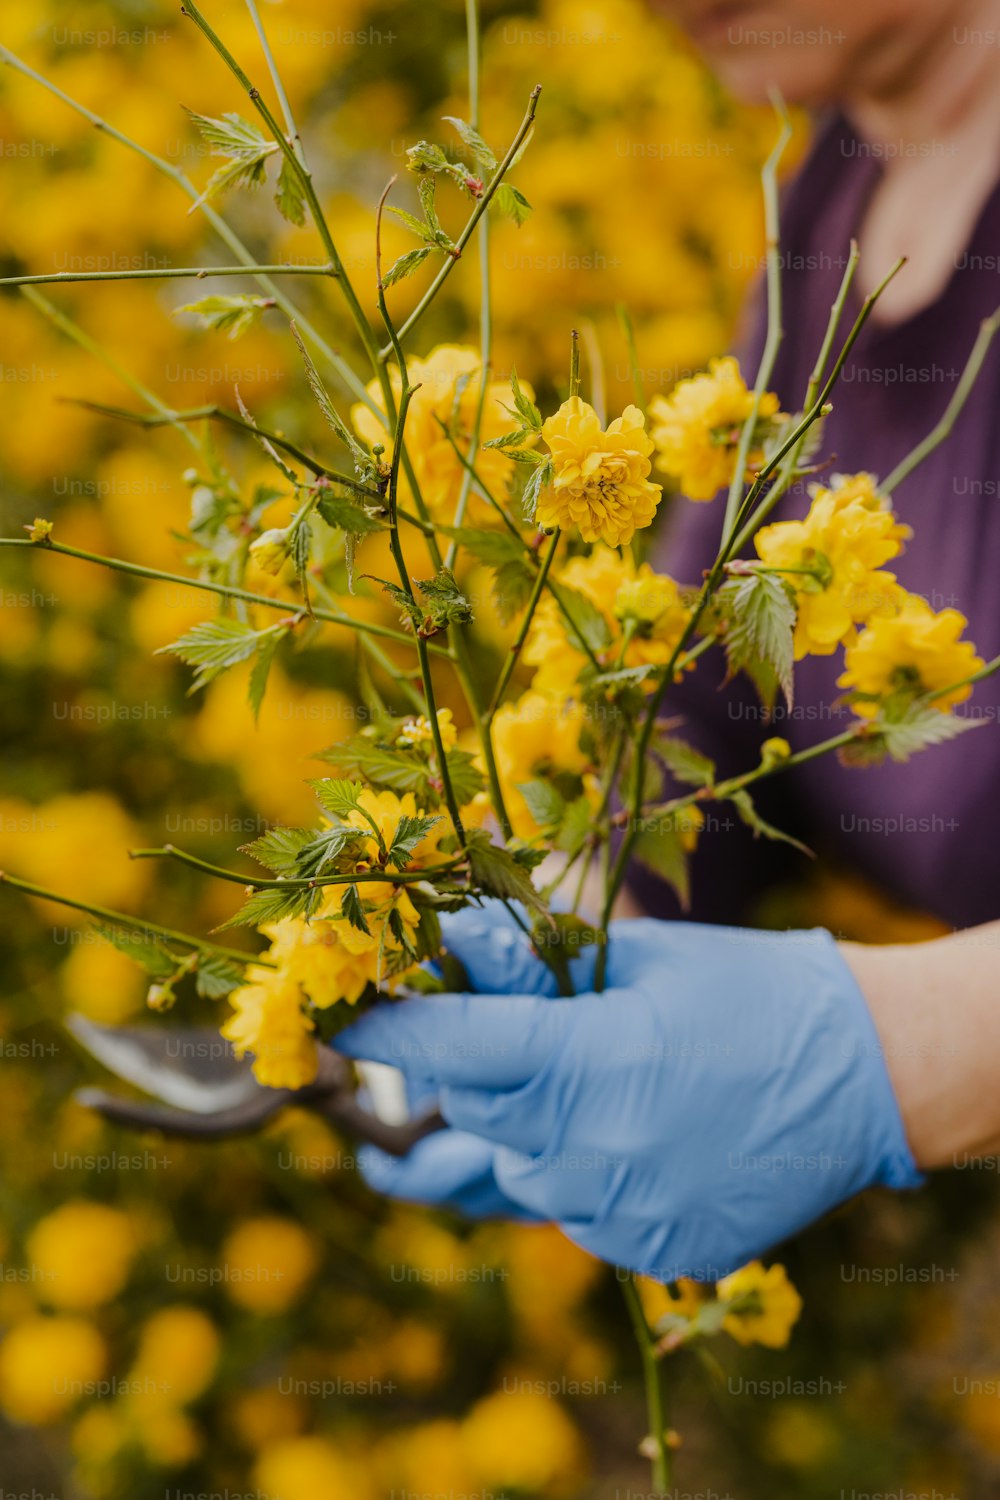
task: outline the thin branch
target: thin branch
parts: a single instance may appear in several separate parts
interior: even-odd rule
[[[464,857],[447,860],[420,870],[391,872],[377,869],[351,872],[305,879],[271,879],[242,874],[211,863],[167,843],[163,847],[129,850],[129,858],[137,859],[169,858],[228,882],[255,889],[306,890],[324,887],[368,882],[398,884],[416,883],[453,870],[465,864]]]
[[[45,284],[68,284],[82,282],[154,280],[177,278],[204,279],[214,277],[265,275],[331,275],[331,265],[306,265],[273,264],[254,266],[252,270],[246,266],[196,267],[80,272],[63,272],[0,278],[0,287],[8,287]]]

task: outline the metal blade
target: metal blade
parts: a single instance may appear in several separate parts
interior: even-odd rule
[[[97,1024],[79,1013],[69,1014],[66,1027],[84,1048],[115,1075],[173,1107],[205,1115],[237,1107],[260,1095],[261,1087],[252,1076],[250,1060],[237,1059],[229,1045],[214,1031],[200,1028],[116,1027]]]

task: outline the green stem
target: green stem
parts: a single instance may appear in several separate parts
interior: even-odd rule
[[[728,535],[733,525],[744,486],[750,447],[757,424],[762,400],[771,378],[778,351],[783,337],[777,169],[792,134],[791,126],[783,101],[777,91],[772,91],[772,101],[780,122],[778,138],[762,169],[762,179],[765,215],[767,306],[767,334],[755,382],[751,411],[742,426],[732,478],[728,492],[723,531],[724,536]]]
[[[7,48],[0,45],[0,60],[45,89],[87,120],[97,129],[143,159],[182,190],[203,213],[215,231],[239,260],[246,264],[248,272],[297,326],[337,373],[347,391],[377,414],[378,407],[350,366],[322,337],[291,300],[286,297],[266,274],[258,272],[254,256],[221,215],[203,200],[203,195],[191,180],[170,162],[147,149],[57,87],[41,74],[31,68]]]
[[[255,0],[246,0],[246,5],[256,31],[285,123],[286,132],[304,168],[306,163],[300,135],[279,71],[271,50]]]
[[[96,554],[53,541],[34,542],[28,538],[0,538],[0,546],[28,547],[72,557],[130,575],[183,586],[271,609],[295,613],[299,608],[294,601],[276,599],[212,581],[168,573],[160,570]],[[414,648],[414,638],[406,633],[372,622],[358,620],[345,613],[333,610],[314,610],[315,618]],[[445,649],[431,645],[430,649],[434,654],[447,657]]]
[[[1000,324],[1000,307],[989,317],[981,322],[977,337],[957,387],[941,419],[927,436],[905,457],[879,486],[880,492],[889,495],[932,452],[951,434],[954,425],[970,394]]]
[[[142,918],[135,918],[123,913],[55,893],[0,870],[0,883],[29,895],[84,912],[125,929],[151,933],[165,940],[188,947],[215,953],[245,964],[258,964],[269,967],[266,961],[251,953],[230,948],[180,932]]]
[[[549,547],[538,571],[515,639],[507,655],[487,713],[487,720],[491,723],[501,703],[530,629],[535,611],[545,585],[561,536],[561,531],[557,527],[551,535]]]
[[[399,341],[403,341],[421,319],[447,279],[504,177],[532,128],[541,88],[539,83],[531,92],[525,116],[508,150],[476,205],[454,245],[454,250],[446,257],[442,266],[417,306],[396,332]],[[391,342],[379,351],[379,357],[384,363],[393,351]]]
[[[653,1446],[652,1479],[655,1491],[662,1495],[668,1494],[671,1481],[671,1461],[666,1439],[665,1399],[661,1380],[662,1361],[657,1358],[655,1341],[652,1337],[642,1304],[635,1276],[629,1271],[621,1283],[624,1297],[639,1349],[645,1388],[648,1425]]]
[[[67,284],[83,282],[152,280],[179,278],[205,279],[211,277],[250,276],[251,272],[246,265],[216,267],[197,267],[81,272],[63,272],[0,278],[0,287],[46,284]],[[303,265],[273,264],[253,266],[253,274],[268,275],[330,275],[330,265]]]
[[[463,857],[450,860],[416,871],[391,872],[376,870],[357,871],[304,879],[271,879],[242,874],[214,864],[168,844],[158,848],[129,850],[129,858],[136,859],[169,858],[223,880],[254,889],[315,889],[320,887],[372,882],[399,884],[416,883],[461,867],[465,862]]]

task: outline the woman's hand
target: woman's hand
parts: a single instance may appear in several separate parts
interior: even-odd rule
[[[495,1213],[513,1210],[557,1222],[572,1239],[602,1258],[663,1280],[722,1277],[869,1185],[914,1186],[921,1180],[909,1148],[872,1016],[837,945],[827,932],[773,933],[643,920],[613,924],[606,992],[552,999],[550,976],[518,931],[488,911],[449,922],[445,938],[480,993],[424,997],[378,1006],[335,1039],[346,1055],[392,1063],[439,1094],[439,1107],[454,1131],[423,1142],[390,1191],[460,1206],[465,1192]],[[585,950],[573,965],[577,988],[589,983],[594,950]]]

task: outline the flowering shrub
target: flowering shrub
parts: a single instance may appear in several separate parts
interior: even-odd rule
[[[148,973],[154,1010],[199,999],[229,1006],[222,1032],[267,1086],[299,1088],[315,1078],[319,1046],[360,1006],[429,980],[423,962],[440,954],[439,913],[485,896],[510,903],[567,989],[567,952],[582,941],[597,944],[600,986],[609,916],[633,856],[684,888],[706,803],[728,804],[763,837],[781,837],[758,816],[749,787],[797,762],[784,741],[765,739],[758,764],[727,780],[661,721],[673,685],[716,645],[756,684],[766,705],[791,692],[794,660],[841,649],[856,724],[822,747],[860,761],[906,756],[970,726],[949,712],[986,671],[954,610],[935,614],[884,571],[908,535],[892,513],[890,480],[858,473],[817,485],[805,518],[762,525],[781,496],[816,471],[824,404],[850,345],[826,359],[800,413],[781,413],[763,368],[752,390],[730,359],[647,404],[636,366],[635,399],[608,421],[592,362],[588,403],[575,339],[562,402],[540,369],[531,383],[493,379],[487,331],[478,349],[450,344],[411,355],[413,335],[475,234],[485,237],[499,217],[530,224],[531,201],[519,186],[538,91],[501,157],[469,122],[449,116],[461,150],[415,140],[406,153],[417,212],[388,205],[413,241],[390,254],[385,192],[372,221],[379,327],[360,303],[294,130],[247,80],[213,24],[191,3],[184,9],[246,91],[261,124],[232,113],[191,117],[205,150],[222,159],[199,203],[271,182],[290,236],[312,225],[322,258],[302,264],[207,266],[196,275],[315,278],[341,292],[355,334],[349,361],[282,294],[213,294],[182,306],[209,334],[252,341],[266,320],[287,322],[315,409],[301,426],[258,422],[253,383],[242,382],[226,408],[175,410],[136,385],[129,421],[187,432],[194,456],[184,478],[186,573],[101,554],[42,514],[16,539],[51,566],[61,554],[220,600],[221,613],[156,639],[221,706],[206,738],[234,735],[229,683],[248,670],[248,714],[260,715],[294,648],[346,658],[365,705],[365,728],[339,732],[321,756],[334,773],[310,782],[319,811],[267,829],[244,846],[256,873],[217,867],[174,844],[141,851],[249,888],[245,905],[213,913],[221,926],[249,926],[267,940],[257,953],[86,902],[107,941]],[[21,1321],[0,1350],[0,1394],[16,1421],[49,1422],[68,1408],[48,1387],[53,1348],[82,1391],[105,1367],[101,1334],[73,1311],[102,1308],[129,1274],[130,1257],[110,1209],[78,1203],[41,1222],[29,1244],[54,1277],[49,1305],[67,1311]],[[218,1352],[212,1322],[180,1303],[144,1323],[133,1369],[170,1368],[174,1395],[136,1391],[85,1412],[74,1435],[90,1483],[132,1444],[155,1463],[183,1465],[197,1449],[198,1431],[185,1409],[211,1381]],[[628,1287],[642,1343],[656,1357],[722,1331],[740,1343],[781,1347],[798,1315],[799,1299],[780,1266],[749,1266],[710,1289]],[[460,1445],[481,1464],[479,1479],[534,1490],[572,1480],[580,1459],[569,1425],[520,1394],[484,1397],[464,1422]],[[667,479],[693,502],[729,488],[714,567],[703,582],[658,575],[641,554]],[[255,1316],[285,1312],[312,1280],[316,1249],[296,1225],[265,1218],[245,1224],[225,1244],[227,1268],[277,1253],[284,1284],[227,1281],[230,1299]],[[366,1492],[355,1459],[278,1421],[258,1463],[258,1483],[271,1493]],[[479,619],[492,612],[510,631],[484,687],[474,650]],[[223,422],[254,454],[250,486],[229,469],[207,431]],[[592,866],[603,875],[600,920],[588,922],[560,888],[572,872],[579,893]],[[406,317],[392,314],[387,294],[414,276],[425,289]],[[662,1488],[675,1435],[654,1430],[646,1443]],[[9,873],[6,883],[38,897],[55,877]],[[532,1434],[531,1462],[513,1457],[507,1430]],[[269,1421],[265,1399],[241,1415],[248,1428]],[[312,705],[336,720],[339,701],[332,692]],[[539,868],[552,849],[564,858],[555,876]],[[267,780],[289,779],[279,752]]]

